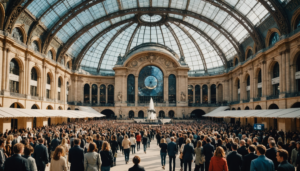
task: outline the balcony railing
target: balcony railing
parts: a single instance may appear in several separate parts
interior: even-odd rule
[[[300,96],[300,92],[296,92],[292,93],[286,93],[285,95],[286,99],[288,97],[295,97]]]
[[[22,98],[26,98],[26,96],[27,95],[18,93],[12,92],[10,92],[10,96],[18,97]]]
[[[127,106],[135,106],[135,103],[127,103]]]
[[[245,99],[247,100],[243,100],[242,99],[243,103],[247,103],[250,102],[250,99]]]
[[[31,99],[35,100],[39,100],[41,99],[37,96],[31,96]]]
[[[238,104],[240,103],[240,101],[233,101],[229,103],[231,104],[229,105]]]
[[[62,100],[58,100],[58,103],[63,104],[66,102]]]
[[[87,103],[77,102],[76,105],[79,106],[114,106],[114,103],[109,103],[103,104],[105,103],[96,104],[98,103],[94,103],[90,104],[92,103]],[[70,105],[75,105],[75,102],[73,101],[69,102],[66,102]]]
[[[46,98],[46,101],[50,102],[54,102],[54,100],[52,99]]]
[[[278,99],[279,97],[279,95],[270,95],[272,96],[267,96],[266,100],[267,99],[268,100],[274,99]]]
[[[261,101],[261,97],[255,97],[257,98],[253,98],[253,101]]]
[[[192,107],[217,107],[222,106],[226,106],[229,104],[226,102],[221,102],[223,103],[219,102],[221,103],[201,103],[203,104],[199,103],[189,103],[189,106]]]

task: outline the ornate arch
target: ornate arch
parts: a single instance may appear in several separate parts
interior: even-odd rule
[[[23,43],[26,44],[27,40],[27,36],[24,26],[25,28],[24,24],[15,24],[13,28],[11,29],[11,33],[13,29],[16,28],[20,29],[21,33],[22,31],[23,39]]]
[[[4,7],[2,3],[0,3],[0,28],[2,29],[4,25],[5,15],[5,11]]]
[[[271,36],[274,32],[278,33],[278,34],[280,38],[281,34],[280,31],[276,28],[272,28],[268,30],[265,40],[265,43],[266,47],[269,47],[269,43]]]
[[[30,43],[33,43],[35,40],[38,44],[39,50],[39,52],[41,52],[42,42],[42,41],[39,37],[35,36],[34,36],[30,39]]]
[[[293,15],[291,21],[291,30],[294,31],[297,24],[297,20],[300,16],[300,8],[296,10]]]
[[[246,49],[245,54],[245,59],[246,61],[249,51],[251,50],[253,55],[254,55],[254,51],[252,47],[250,46],[249,45]]]

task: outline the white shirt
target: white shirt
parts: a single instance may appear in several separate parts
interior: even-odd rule
[[[136,139],[133,137],[131,137],[130,140],[131,145],[135,145],[136,143]]]

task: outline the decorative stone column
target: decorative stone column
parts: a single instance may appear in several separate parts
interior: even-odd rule
[[[218,94],[219,96],[218,88],[218,84],[216,84],[216,103],[218,103],[219,99]]]
[[[106,84],[106,105],[108,102],[108,84]]]
[[[203,100],[202,95],[203,92],[202,91],[203,85],[200,85],[200,103],[202,104],[203,101],[201,100]]]
[[[210,85],[206,85],[208,86],[208,102],[210,105],[211,101],[211,86]]]
[[[98,86],[97,90],[98,88],[97,93],[97,105],[100,105],[100,86],[102,85],[98,85]]]
[[[89,95],[89,99],[91,105],[92,103],[92,85],[90,85]]]
[[[193,90],[193,103],[195,103],[195,85],[191,85],[193,86],[192,92]]]
[[[285,57],[286,57],[285,55],[285,51],[284,51],[280,53],[281,57],[281,63],[279,63],[280,69],[280,94],[285,94],[286,90],[285,83],[286,80],[285,79],[286,76],[285,73],[286,69],[285,71],[285,66],[284,64],[286,60]]]
[[[135,106],[138,106],[138,76],[135,76]]]
[[[286,87],[286,92],[289,93],[291,92],[291,83],[292,83],[296,80],[291,81],[291,77],[292,79],[290,72],[291,74],[291,68],[293,67],[290,67],[290,53],[289,49],[285,51],[286,67],[285,65],[286,73],[285,72],[286,76],[285,74],[286,81],[285,79]],[[293,72],[292,75],[295,75]]]

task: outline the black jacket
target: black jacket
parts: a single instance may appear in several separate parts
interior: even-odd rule
[[[101,150],[103,142],[100,140],[94,140],[95,144],[97,145],[97,149],[100,150]]]
[[[128,171],[145,171],[144,167],[142,167],[138,165],[134,165],[134,166],[128,169]]]
[[[52,140],[51,143],[51,151],[55,151],[56,147],[60,145],[60,141],[56,138]]]
[[[244,156],[243,161],[243,165],[242,170],[245,171],[250,171],[251,161],[257,158],[258,156],[256,154],[252,153],[249,154]]]
[[[246,146],[241,146],[243,147],[238,148],[237,152],[243,156],[241,157],[243,157],[248,154],[248,149],[247,151]]]
[[[4,164],[4,171],[30,171],[28,160],[22,157],[18,154],[15,154],[11,156],[12,157],[7,158]]]
[[[69,152],[69,161],[71,164],[71,166],[70,171],[83,171],[84,169],[84,153],[83,149],[82,149],[77,145],[76,145],[70,149]]]
[[[118,144],[117,141],[111,141],[110,144],[112,152],[114,155],[116,153],[118,148]],[[100,149],[99,148],[99,150],[100,150]]]
[[[278,162],[276,158],[277,149],[273,148],[271,148],[267,150],[265,156],[271,160],[272,160],[274,164],[275,170],[277,170],[279,162],[278,164]]]
[[[44,145],[40,144],[39,144],[37,145],[36,145],[34,149],[33,158],[35,159],[36,163],[38,166],[42,166],[44,167],[49,161],[48,155],[48,151],[46,147]]]
[[[278,166],[278,167],[277,171],[295,171],[295,167],[286,161],[281,162]]]
[[[108,166],[112,166],[113,160],[113,156],[112,151],[100,151],[100,153],[102,164],[101,166],[105,166],[104,167]]]
[[[228,168],[230,171],[241,171],[241,169],[243,162],[242,155],[240,154],[236,151],[234,151],[230,152],[227,156],[227,160]]]
[[[148,138],[147,137],[143,137],[142,140],[142,144],[145,144],[143,145],[147,144],[148,140]]]
[[[215,149],[213,145],[209,143],[208,143],[204,145],[203,148],[203,153],[205,156],[205,158],[206,162],[210,161],[212,156],[214,155],[214,149]]]

